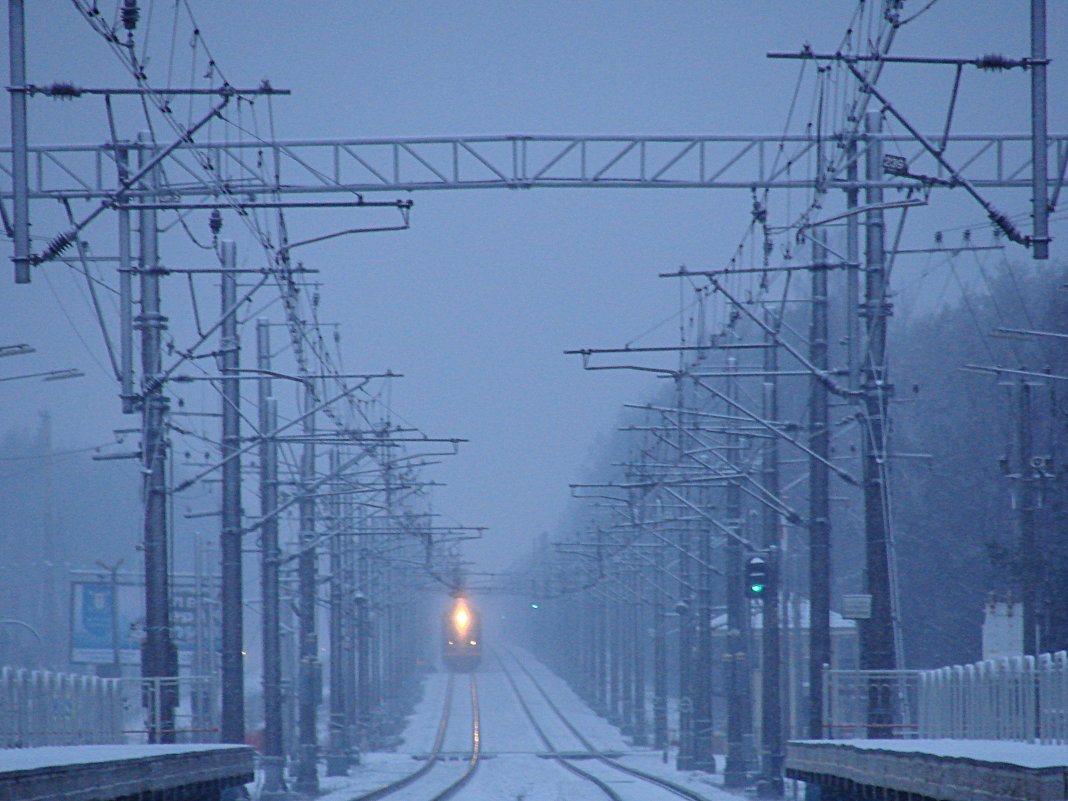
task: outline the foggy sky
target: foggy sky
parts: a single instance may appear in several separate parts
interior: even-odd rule
[[[468,552],[485,565],[499,565],[540,532],[553,530],[597,438],[608,436],[621,403],[639,401],[657,387],[647,376],[622,372],[586,374],[565,348],[673,343],[677,323],[669,322],[636,342],[634,338],[673,315],[678,287],[655,276],[685,263],[695,270],[721,264],[732,253],[749,218],[749,193],[687,190],[498,190],[415,194],[412,231],[338,240],[301,251],[300,259],[322,271],[322,320],[340,322],[346,370],[403,372],[391,395],[396,412],[432,436],[467,437],[460,454],[428,475],[449,485],[435,490],[435,508],[460,523],[490,527],[486,541]],[[795,2],[529,3],[245,2],[217,0],[192,4],[215,57],[233,85],[250,86],[265,78],[294,94],[274,101],[276,134],[288,138],[537,133],[644,134],[779,133],[792,97],[798,66],[764,59],[768,50],[835,49],[855,4],[843,1]],[[2,344],[30,342],[39,353],[3,361],[1,376],[78,366],[88,377],[63,383],[0,383],[0,428],[33,427],[37,408],[52,411],[56,444],[72,448],[110,441],[113,429],[137,427],[139,420],[119,414],[117,389],[105,370],[102,344],[79,278],[60,264],[40,269],[32,286],[15,286],[4,272]],[[972,56],[993,52],[1022,57],[1027,49],[1027,3],[998,0],[941,0],[932,11],[900,31],[894,54]],[[29,4],[30,82],[68,80],[90,86],[122,79],[109,52],[65,3]],[[1020,73],[967,75],[954,128],[957,132],[1028,132],[1028,77]],[[923,130],[940,131],[952,74],[888,68],[882,85]],[[32,100],[31,143],[101,142],[108,136],[99,103],[53,108],[52,100]],[[939,193],[934,204],[912,215],[905,246],[926,246],[935,228],[985,227],[982,210],[961,196]],[[1065,128],[1063,53],[1068,52],[1068,17],[1062,3],[1050,5],[1050,131]],[[302,239],[353,225],[351,215],[301,212],[290,217],[291,239]],[[243,263],[260,266],[259,256],[236,223],[227,222]],[[927,286],[904,263],[896,276],[922,307]],[[184,313],[178,277],[166,280],[165,311]],[[1027,210],[1027,192],[998,194],[998,203],[1012,214]],[[1054,226],[1054,256],[1063,260],[1064,224]],[[811,83],[799,95],[799,118],[809,118]],[[170,14],[171,4],[156,3],[154,14]],[[253,343],[251,328],[245,332],[246,361]],[[35,236],[51,236],[49,225],[38,224]],[[1027,260],[1023,249],[1013,249],[1009,259]]]

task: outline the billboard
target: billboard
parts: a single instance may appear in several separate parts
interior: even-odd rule
[[[113,663],[116,648],[122,665],[140,665],[140,644],[144,637],[144,594],[142,585],[130,583],[111,583],[106,581],[74,580],[71,584],[71,659],[72,663],[93,664]],[[219,618],[218,607],[213,593],[197,594],[195,586],[176,584],[171,587],[172,613],[172,636],[178,649],[179,665],[185,667],[191,666],[198,639],[198,616],[201,621],[200,641],[210,652],[218,649]]]

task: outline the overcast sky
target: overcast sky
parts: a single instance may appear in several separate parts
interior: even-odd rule
[[[749,217],[750,197],[746,191],[498,190],[415,194],[411,231],[335,240],[300,252],[307,266],[321,270],[322,320],[340,323],[346,369],[361,372],[391,369],[407,376],[392,389],[396,412],[431,435],[469,438],[458,456],[432,471],[446,486],[435,491],[435,507],[456,521],[490,528],[485,542],[469,553],[484,564],[500,564],[538,532],[553,530],[592,447],[610,431],[621,404],[640,400],[655,388],[654,380],[636,373],[584,373],[566,348],[673,343],[676,322],[652,329],[678,309],[677,286],[655,276],[685,263],[695,270],[721,264],[734,252]],[[253,86],[265,78],[294,95],[273,101],[275,133],[284,138],[377,137],[459,134],[742,134],[782,132],[797,76],[796,63],[766,60],[767,50],[835,50],[856,4],[842,0],[604,2],[313,2],[189,0],[214,57],[233,85]],[[31,286],[16,286],[3,274],[1,344],[29,342],[39,353],[5,361],[0,376],[60,367],[80,367],[87,378],[62,383],[0,382],[0,428],[34,426],[37,408],[52,410],[57,445],[75,447],[110,441],[113,429],[137,427],[138,419],[121,416],[114,382],[106,375],[102,343],[78,276],[59,264],[40,269]],[[1027,2],[1002,0],[942,0],[898,35],[895,54],[975,57],[992,51],[1019,58],[1028,51]],[[126,85],[112,55],[69,4],[54,2],[29,4],[29,79],[36,84],[65,80],[88,86]],[[1025,74],[979,75],[966,74],[955,131],[1027,133],[1029,83]],[[929,68],[888,68],[883,86],[923,130],[940,131],[953,73]],[[34,99],[31,134],[32,143],[99,143],[107,138],[105,119],[97,100],[55,108],[51,101]],[[985,215],[965,198],[946,196],[915,215],[906,235],[912,246],[929,245],[934,229],[981,225]],[[1051,132],[1065,128],[1063,53],[1068,52],[1068,6],[1050,3]],[[291,239],[299,240],[359,224],[371,217],[304,212],[291,215]],[[179,332],[189,328],[181,278],[166,280],[164,305]],[[241,262],[259,267],[263,260],[237,222],[228,219],[224,234],[237,238]],[[168,36],[171,2],[155,2],[149,31]],[[1010,214],[1028,211],[1029,194],[998,194],[998,201]],[[808,120],[813,92],[809,83],[799,96],[798,118]],[[37,222],[35,236],[50,237],[49,223]],[[908,0],[906,15],[927,4]],[[1063,242],[1054,242],[1054,255],[1063,260]],[[99,252],[111,248],[104,230]]]

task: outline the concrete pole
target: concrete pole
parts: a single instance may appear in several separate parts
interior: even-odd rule
[[[782,519],[778,511],[765,503],[762,512],[762,540],[766,551],[772,579],[770,591],[763,600],[762,617],[762,634],[761,741],[763,781],[760,796],[768,798],[781,798],[783,793],[783,749],[780,606],[783,590],[783,573],[780,543]],[[770,333],[765,335],[763,365],[766,376],[763,380],[762,415],[765,420],[776,421],[779,417],[778,386],[778,349]],[[778,499],[780,491],[779,460],[779,438],[773,437],[764,440],[761,455],[762,484],[772,498]],[[771,327],[778,328],[776,319],[768,314]]]
[[[304,442],[300,470],[300,491],[302,496],[299,505],[300,528],[299,539],[298,579],[299,655],[298,726],[300,739],[295,790],[307,794],[318,793],[319,786],[317,770],[318,747],[317,720],[318,707],[321,702],[321,667],[318,654],[318,637],[316,632],[317,582],[316,518],[315,499],[311,496],[315,475],[315,446],[312,441],[315,431],[315,415],[308,415],[303,423]],[[309,380],[305,385],[303,413],[311,411],[316,404],[313,388]]]
[[[846,297],[844,306],[847,341],[848,384],[850,389],[855,391],[859,389],[861,381],[860,349],[862,342],[858,309],[860,284],[859,214],[853,213],[846,218],[846,254],[849,264],[846,269]],[[847,156],[847,181],[855,184],[859,179],[858,149],[856,138],[850,137],[846,142]],[[859,204],[859,189],[849,189],[845,191],[847,212],[855,210]]]
[[[131,227],[130,223],[131,213],[127,208],[119,208],[117,212],[118,220],[119,294],[120,392],[123,414],[131,414],[137,410],[136,397],[134,390],[132,268],[130,245]],[[115,154],[119,183],[125,182],[129,176],[129,150],[125,145],[117,149]]]
[[[695,618],[693,622],[693,630],[695,654],[692,684],[693,690],[693,769],[711,773],[715,771],[712,736],[713,722],[712,676],[713,668],[711,630],[712,596],[712,577],[709,568],[712,556],[711,531],[707,525],[701,524],[697,537],[697,585]]]
[[[622,717],[621,734],[634,736],[635,712],[634,681],[635,665],[634,612],[631,607],[634,598],[631,593],[632,575],[631,567],[624,562],[620,567],[623,572],[619,585],[620,593],[617,603],[619,636],[619,652],[621,664],[621,697]]]
[[[633,745],[644,747],[647,743],[647,722],[645,698],[645,658],[646,652],[642,635],[642,627],[645,620],[645,615],[639,573],[639,568],[636,564],[632,569],[631,588],[633,600],[633,611],[631,615],[631,647],[634,666],[632,700],[634,712],[633,719]]]
[[[860,630],[860,668],[870,670],[893,670],[896,666],[896,658],[887,505],[886,467],[888,415],[888,403],[892,390],[886,371],[886,333],[890,306],[888,302],[885,266],[885,227],[883,210],[875,208],[866,212],[866,255],[864,312],[868,333],[863,375],[864,415],[862,422],[863,483],[865,507],[866,591],[872,595],[871,618],[862,622]],[[874,137],[882,131],[882,116],[878,111],[865,114],[865,131],[869,138],[866,157],[866,180],[874,185],[882,176],[882,143]],[[889,736],[886,726],[891,720],[879,687],[871,686],[869,696],[869,737]],[[866,205],[879,205],[883,200],[883,190],[873,185],[864,190]]]
[[[237,299],[236,282],[236,244],[232,241],[222,241],[221,246],[223,269],[221,276],[221,304],[223,318],[220,333],[222,388],[222,527],[221,531],[222,627],[221,659],[222,663],[222,742],[243,744],[245,740],[244,697],[242,531],[242,488],[240,451],[240,343],[235,305]]]
[[[1047,166],[1047,100],[1046,29],[1046,0],[1031,0],[1031,65],[1032,138],[1033,222],[1032,241],[1033,255],[1036,260],[1045,260],[1049,258],[1049,229],[1048,224],[1049,210]]]
[[[23,0],[9,0],[9,84],[11,119],[13,212],[12,219],[14,238],[14,276],[16,284],[30,283],[30,238],[28,174],[28,140],[24,4]]]
[[[342,525],[347,535],[343,538],[344,635],[344,673],[346,682],[345,697],[345,721],[348,743],[349,764],[353,766],[359,765],[361,761],[359,746],[359,721],[357,663],[358,624],[355,529],[356,523],[354,512],[355,502],[350,494],[344,499]]]
[[[1035,488],[1035,470],[1032,465],[1033,451],[1033,440],[1032,397],[1031,386],[1022,378],[1016,384],[1016,467],[1018,474],[1017,518],[1022,575],[1021,587],[1023,643],[1023,653],[1037,657],[1040,650],[1040,632],[1038,624],[1038,587],[1042,585],[1041,566],[1036,549],[1036,513],[1040,505]]]
[[[343,485],[338,474],[341,462],[339,451],[335,446],[330,453],[330,471],[337,477],[329,483],[334,493],[331,499],[331,518],[330,523],[332,534],[329,544],[329,561],[330,567],[329,590],[330,688],[329,724],[329,738],[326,768],[327,776],[347,776],[350,760],[346,723],[346,691],[344,625],[343,617],[345,592],[343,571],[341,523],[341,493]]]
[[[744,553],[741,543],[731,537],[727,543],[727,633],[726,637],[727,707],[727,750],[724,771],[724,788],[739,788],[747,785],[747,772],[745,741],[746,735],[751,733],[751,719],[747,641],[749,605],[744,588]],[[726,493],[726,507],[727,525],[737,534],[741,533],[742,514],[740,485],[738,479],[728,482]],[[728,436],[728,460],[733,470],[740,465],[740,442],[736,433]],[[734,400],[737,394],[737,378],[727,377],[727,396]],[[728,357],[728,373],[736,370],[736,357]]]
[[[692,603],[694,567],[690,552],[691,540],[688,524],[683,522],[678,528],[678,554],[679,598],[674,610],[678,616],[679,745],[676,758],[676,767],[680,770],[690,770],[694,768],[694,651]],[[676,380],[676,408],[680,410],[676,419],[677,429],[677,439],[674,450],[677,462],[681,462],[686,440],[685,432],[689,421],[684,411],[687,401],[686,385],[682,380]]]
[[[594,707],[596,712],[603,716],[607,716],[607,651],[605,611],[605,604],[604,600],[596,591],[593,595],[594,607],[595,646],[594,659]]]
[[[266,520],[261,528],[261,563],[263,684],[264,706],[264,752],[263,759],[264,781],[262,794],[265,799],[283,794],[287,791],[284,772],[285,759],[282,684],[282,653],[281,649],[279,572],[281,555],[279,547],[279,525],[277,516],[270,514],[278,507],[278,488],[277,442],[267,435],[277,429],[277,402],[272,396],[271,380],[266,374],[257,379],[258,399],[258,425],[261,437],[259,451],[261,514]],[[257,321],[257,369],[271,370],[270,323],[264,318]]]
[[[822,678],[824,665],[831,662],[830,618],[831,560],[829,490],[829,471],[827,467],[830,451],[829,401],[827,387],[813,376],[809,381],[809,447],[812,454],[809,459],[809,661],[808,669],[809,699],[808,733],[811,738],[824,738],[822,714],[823,704]],[[828,291],[827,270],[818,268],[811,271],[811,291],[809,343],[809,359],[817,370],[828,370]],[[812,248],[812,263],[820,265],[826,258],[826,252],[817,239]]]
[[[679,727],[679,745],[676,758],[677,770],[692,770],[694,766],[694,658],[692,612],[692,561],[689,552],[691,538],[683,523],[679,533],[679,546],[680,598],[674,609],[678,617]]]
[[[656,750],[665,750],[668,744],[667,683],[667,667],[666,618],[662,595],[657,589],[654,593],[653,613],[653,745]],[[664,547],[657,547],[654,551],[654,567],[658,580],[664,573]]]
[[[139,273],[141,284],[141,312],[136,321],[141,330],[142,368],[143,539],[145,574],[145,639],[142,649],[142,676],[147,679],[177,676],[177,654],[172,640],[167,535],[167,478],[166,473],[168,441],[164,425],[169,404],[161,389],[161,343],[167,320],[161,313],[157,223],[155,211],[146,209],[139,213],[140,231]],[[176,683],[155,681],[154,688],[145,694],[150,743],[169,743],[174,741],[174,714],[178,693]],[[151,158],[151,141],[146,133],[139,134],[139,166],[145,167]],[[153,169],[142,186],[150,192],[158,187],[159,172]]]

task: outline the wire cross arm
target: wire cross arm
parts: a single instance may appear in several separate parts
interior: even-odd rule
[[[107,87],[83,87],[67,82],[55,82],[42,86],[30,84],[22,88],[12,86],[10,91],[22,91],[31,97],[38,94],[60,100],[69,100],[87,95],[124,96],[150,96],[157,97],[207,95],[217,95],[221,97],[278,95],[283,96],[291,95],[291,90],[274,88],[265,79],[259,87],[253,89],[233,87],[225,82],[218,87],[200,88],[181,88],[159,89],[148,87],[129,88]]]

